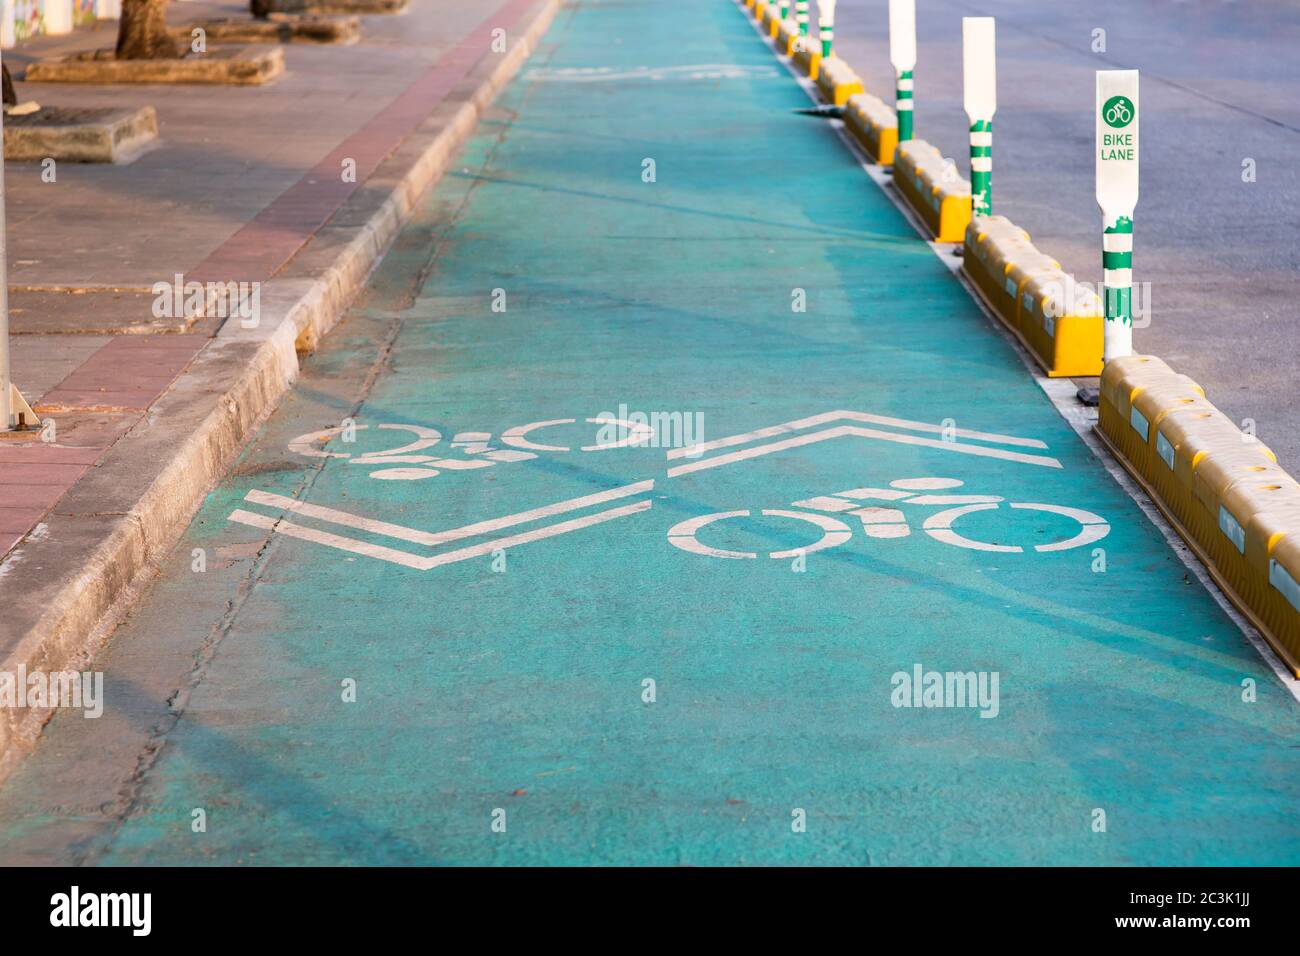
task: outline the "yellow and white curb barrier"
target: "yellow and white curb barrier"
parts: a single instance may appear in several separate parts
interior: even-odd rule
[[[861,144],[873,161],[883,166],[893,166],[899,135],[897,116],[894,111],[879,98],[863,92],[848,97],[844,118],[846,127],[855,140]]]
[[[860,78],[846,62],[837,56],[833,55],[822,60],[815,79],[819,89],[826,100],[836,106],[844,106],[851,96],[864,92],[864,86]]]
[[[1102,376],[1098,429],[1112,450],[1147,491],[1232,600],[1262,634],[1293,673],[1300,678],[1300,485],[1276,464],[1275,455],[1252,435],[1246,434],[1206,399],[1200,386],[1153,356],[1135,355],[1110,360]]]
[[[776,24],[774,35],[777,52],[786,56],[793,57],[798,39],[800,35],[798,23],[792,18],[787,18]]]
[[[787,8],[786,12],[788,15],[788,5],[776,2],[768,4],[762,14],[757,18],[765,34],[774,39],[778,37],[780,24],[787,18],[783,15],[782,6]]]
[[[800,35],[792,46],[792,56],[795,64],[814,82],[818,81],[822,58],[817,39],[807,35]]]
[[[955,162],[944,158],[936,148],[924,140],[912,140],[898,145],[894,158],[894,183],[933,234],[935,239],[942,242],[962,242],[971,218],[971,198],[970,183],[958,175]]]
[[[1050,377],[1090,377],[1102,374],[1104,307],[1100,297],[1063,271],[1057,261],[1035,249],[1027,233],[1002,216],[975,217],[966,228],[963,269],[1002,322],[1018,336]]]

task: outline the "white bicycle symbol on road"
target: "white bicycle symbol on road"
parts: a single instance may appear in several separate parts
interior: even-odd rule
[[[426,571],[640,515],[655,506],[653,494],[660,484],[829,442],[860,441],[1051,470],[1063,467],[1041,440],[852,410],[837,409],[707,441],[667,446],[662,476],[642,479],[437,530],[401,525],[370,514],[350,512],[263,489],[249,489],[243,502],[262,510],[237,507],[228,516],[231,521],[372,559]],[[956,547],[987,552],[1061,552],[1089,545],[1110,533],[1110,523],[1090,511],[1059,505],[1005,500],[1002,496],[954,493],[964,482],[955,478],[923,477],[894,480],[886,487],[860,487],[796,501],[788,508],[715,512],[679,521],[666,532],[669,543],[683,551],[714,558],[755,559],[757,551],[731,550],[705,543],[723,522],[762,517],[814,526],[819,536],[806,546],[766,552],[771,559],[794,558],[847,543],[859,524],[866,538],[909,537],[920,508],[940,509],[922,517],[919,530],[935,540]],[[342,460],[383,481],[415,481],[450,471],[474,470],[566,452],[595,453],[655,444],[656,430],[633,414],[615,417],[603,413],[597,417],[547,419],[505,429],[498,437],[486,431],[453,431],[446,455],[435,452],[445,436],[434,427],[403,423],[343,424],[309,432],[289,442],[289,451],[308,458]],[[1015,511],[1053,514],[1074,522],[1078,529],[1071,537],[1026,546],[977,536],[981,522],[966,516],[1005,508],[1006,517]],[[392,438],[405,431],[413,440],[375,451],[352,450],[355,434],[369,427]],[[601,425],[594,443],[559,444],[565,428]]]
[[[324,445],[340,435],[349,445],[356,433],[368,429],[369,425],[352,423],[313,430],[292,440],[288,446],[290,451],[303,457],[346,459],[349,464],[375,468],[369,477],[389,481],[418,481],[436,476],[442,471],[464,471],[491,467],[496,464],[525,461],[537,458],[539,452],[562,453],[572,451],[569,446],[538,442],[529,436],[542,429],[577,424],[578,418],[565,418],[530,423],[506,429],[496,442],[510,448],[495,447],[492,433],[477,431],[457,432],[448,445],[462,457],[430,454],[429,450],[443,441],[444,435],[436,428],[409,423],[385,423],[374,426],[379,430],[411,433],[415,440],[397,447],[357,454],[327,449]],[[648,425],[608,416],[583,419],[587,423],[622,432],[621,437],[581,446],[581,452],[593,452],[646,445],[655,436]]]
[[[856,488],[794,502],[793,507],[809,510],[763,509],[758,513],[766,517],[791,519],[808,523],[821,531],[821,538],[803,547],[769,552],[769,559],[789,559],[845,544],[854,535],[850,525],[833,514],[857,517],[867,538],[899,538],[911,535],[911,525],[907,514],[895,505],[944,507],[924,520],[922,531],[942,543],[973,550],[1022,554],[1023,546],[977,540],[962,534],[953,527],[959,519],[972,513],[995,510],[1005,503],[1012,509],[1052,513],[1073,519],[1079,526],[1078,532],[1068,539],[1032,546],[1035,552],[1057,552],[1085,546],[1106,537],[1111,527],[1104,518],[1082,509],[1042,503],[1006,502],[1001,496],[961,494],[934,494],[963,486],[963,481],[950,478],[917,478],[892,481],[888,488]],[[704,528],[729,520],[753,517],[750,509],[707,514],[681,521],[668,531],[668,541],[681,550],[710,557],[732,559],[754,559],[758,552],[721,549],[705,544],[697,537]]]

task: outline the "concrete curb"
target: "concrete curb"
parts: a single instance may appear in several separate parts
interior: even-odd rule
[[[56,671],[81,667],[104,641],[139,589],[188,525],[205,494],[219,481],[254,429],[276,406],[297,378],[299,348],[309,348],[333,327],[393,238],[472,131],[478,119],[535,48],[562,5],[562,0],[538,0],[508,54],[484,57],[330,220],[262,293],[262,322],[248,330],[233,319],[201,350],[185,372],[137,424],[61,499],[40,529],[12,551],[0,570],[6,612],[0,624],[0,646],[11,648],[0,662],[0,671]],[[31,748],[52,711],[0,709],[0,781]]]

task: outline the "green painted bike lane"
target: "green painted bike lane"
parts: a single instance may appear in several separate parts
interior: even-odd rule
[[[207,635],[182,715],[89,846],[100,863],[1198,864],[1297,863],[1300,723],[1295,700],[1056,410],[963,290],[826,125],[791,113],[808,100],[731,3],[703,0],[667,9],[648,1],[575,3],[387,259],[350,315],[307,363],[300,383],[203,509],[153,588],[104,654],[110,701],[145,696],[131,670],[179,634]],[[48,827],[59,812],[49,790],[85,721],[60,716],[0,799],[0,846]],[[597,417],[624,409],[702,422],[704,449],[613,447]],[[997,676],[985,707],[901,707],[895,675],[916,670]],[[193,809],[205,809],[207,832],[193,832]]]

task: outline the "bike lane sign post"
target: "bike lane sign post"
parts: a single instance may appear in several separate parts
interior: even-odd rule
[[[910,141],[914,136],[913,113],[913,73],[916,62],[915,0],[889,0],[889,30],[891,62],[896,71],[896,112],[899,143]]]
[[[1138,96],[1139,74],[1135,69],[1096,72],[1095,122],[1096,138],[1096,198],[1103,215],[1103,277],[1105,310],[1103,362],[1132,354],[1132,271],[1133,215],[1139,192],[1139,137]]]
[[[964,17],[963,22],[963,102],[970,124],[970,155],[972,216],[991,216],[992,121],[996,108],[995,20],[991,17]]]

